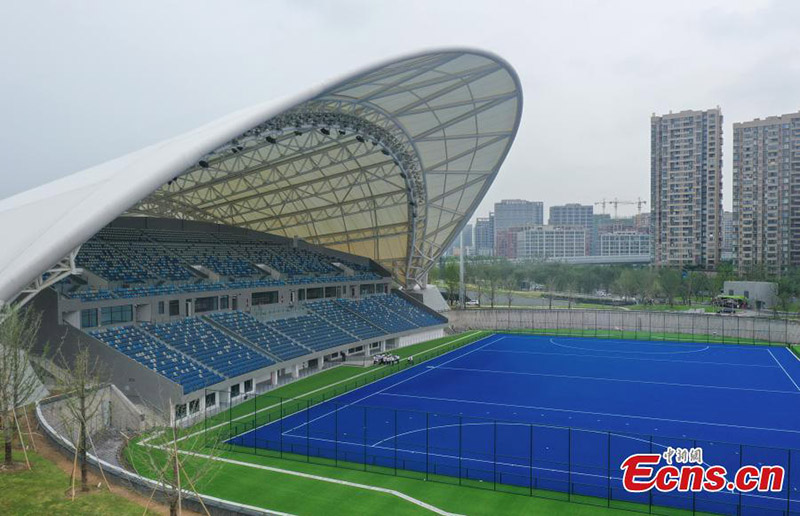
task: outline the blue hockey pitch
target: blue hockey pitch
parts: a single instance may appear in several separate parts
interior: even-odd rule
[[[251,448],[275,450],[369,465],[527,488],[724,513],[784,513],[800,511],[800,360],[786,347],[773,347],[495,334],[447,354],[232,438],[228,443]],[[788,476],[783,493],[653,493],[634,495],[622,490],[620,463],[632,453],[661,452],[666,448],[703,448],[703,460],[708,465],[721,464],[733,472],[742,464],[784,465]]]

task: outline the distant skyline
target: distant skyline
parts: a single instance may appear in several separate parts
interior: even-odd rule
[[[498,200],[519,198],[544,201],[545,207],[572,202],[591,204],[604,198],[649,199],[649,126],[651,113],[720,107],[725,118],[723,156],[723,207],[731,210],[732,123],[797,111],[800,106],[800,31],[796,30],[800,2],[757,0],[683,0],[666,3],[597,0],[540,3],[455,1],[386,3],[362,1],[194,2],[173,0],[127,3],[38,1],[9,3],[4,10],[4,29],[0,33],[0,105],[2,109],[0,145],[4,158],[0,194],[3,198],[171,137],[241,108],[289,94],[384,59],[434,47],[468,46],[489,50],[508,60],[520,75],[526,104],[518,137],[493,186],[474,216],[486,216]],[[619,214],[635,215],[636,206],[627,206]]]

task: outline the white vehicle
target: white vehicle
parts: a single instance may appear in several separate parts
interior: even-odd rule
[[[480,306],[480,302],[477,300],[470,300],[465,303],[466,306]]]

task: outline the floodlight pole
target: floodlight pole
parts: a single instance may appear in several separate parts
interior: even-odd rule
[[[459,246],[460,250],[459,255],[459,304],[461,309],[464,310],[466,305],[465,304],[466,291],[465,287],[464,278],[464,256],[463,233],[463,229],[459,236]]]

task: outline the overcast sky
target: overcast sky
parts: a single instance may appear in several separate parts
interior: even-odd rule
[[[376,61],[432,47],[467,46],[493,51],[510,61],[521,77],[525,103],[522,123],[515,145],[477,214],[483,216],[502,198],[544,200],[546,206],[568,202],[592,203],[604,198],[649,199],[649,122],[650,114],[721,106],[724,118],[724,206],[730,209],[732,123],[800,110],[800,1],[561,1],[538,2],[397,0],[329,1],[42,1],[4,2],[0,25],[0,148],[3,153],[1,198],[113,158],[190,129],[235,110],[301,89]],[[619,212],[633,214],[635,206]]]

